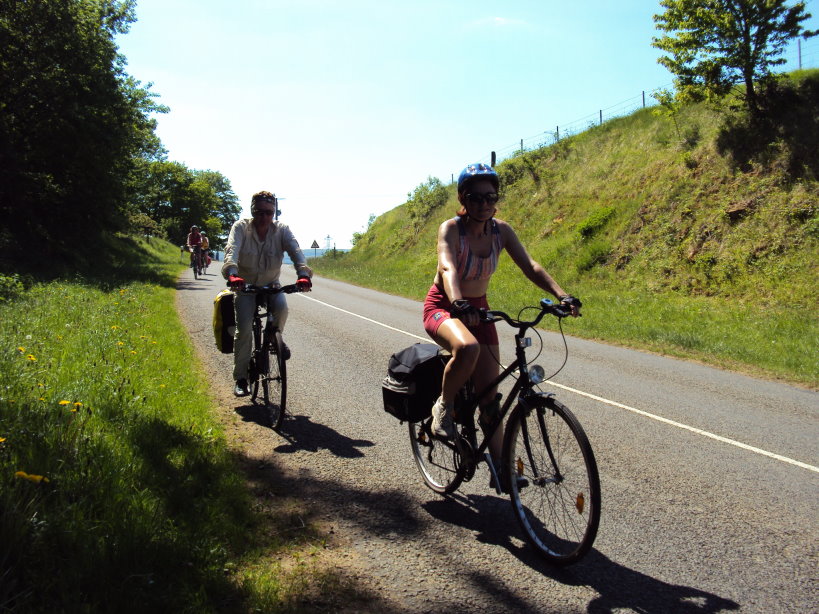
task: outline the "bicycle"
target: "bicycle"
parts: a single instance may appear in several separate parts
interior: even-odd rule
[[[263,405],[267,412],[271,428],[278,430],[282,425],[286,409],[287,387],[286,360],[282,333],[273,322],[273,314],[267,307],[267,297],[283,292],[287,294],[301,291],[296,284],[281,286],[272,285],[260,286],[245,284],[241,291],[257,295],[256,311],[252,323],[253,348],[248,369],[248,381],[251,387],[251,402]]]
[[[481,310],[481,320],[487,322],[504,321],[515,329],[515,360],[478,394],[471,380],[460,390],[454,406],[456,429],[454,441],[431,434],[431,417],[408,425],[414,459],[426,485],[434,491],[443,494],[453,493],[463,482],[471,480],[480,462],[486,462],[497,493],[508,492],[515,515],[527,541],[548,561],[561,566],[578,562],[590,549],[596,536],[600,517],[601,496],[598,471],[591,445],[580,423],[568,408],[557,400],[554,394],[536,391],[537,384],[546,381],[544,369],[538,365],[528,366],[525,349],[531,346],[531,338],[524,337],[527,331],[534,328],[547,313],[562,319],[570,314],[569,308],[541,299],[538,316],[530,321],[512,318],[504,312]],[[483,431],[483,440],[478,444],[474,415],[480,398],[507,378],[516,374],[516,381],[497,415]],[[496,430],[502,427],[504,418],[515,403],[503,434],[503,450],[499,474],[487,449]]]
[[[201,262],[201,250],[198,246],[194,245],[189,248],[191,253],[190,260],[190,265],[193,270],[194,279],[197,279],[204,274]]]

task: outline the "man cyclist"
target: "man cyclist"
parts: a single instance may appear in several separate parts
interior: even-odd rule
[[[257,295],[240,292],[246,282],[260,287],[271,283],[278,286],[284,251],[290,256],[298,275],[297,284],[302,291],[310,291],[312,271],[306,264],[306,260],[292,232],[288,226],[276,220],[277,203],[274,195],[266,190],[253,195],[251,205],[252,218],[239,220],[233,224],[227,242],[222,274],[236,294],[234,302],[236,325],[234,340],[234,367],[233,376],[235,383],[234,393],[238,398],[249,394],[247,377],[252,347],[252,322],[256,307]],[[282,332],[289,314],[284,292],[264,298],[268,301],[267,307],[274,315],[274,323]],[[290,351],[285,344],[284,359],[289,359]]]
[[[201,267],[201,254],[202,236],[198,228],[195,224],[191,228],[186,240],[186,244],[191,254],[192,263],[195,260]]]

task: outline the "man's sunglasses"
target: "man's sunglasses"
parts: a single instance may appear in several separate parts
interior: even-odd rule
[[[477,205],[484,204],[482,203],[486,202],[491,205],[493,205],[497,203],[499,199],[498,193],[492,192],[483,194],[477,193],[470,193],[466,194],[466,198],[470,204]]]
[[[276,213],[275,212],[274,210],[261,209],[257,209],[254,213],[254,215],[259,216],[272,216]]]

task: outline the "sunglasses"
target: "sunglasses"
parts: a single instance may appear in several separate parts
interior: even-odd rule
[[[254,214],[254,215],[259,216],[272,216],[276,213],[275,212],[274,210],[261,209],[257,209]]]
[[[470,193],[466,194],[466,198],[469,203],[475,205],[480,205],[485,202],[491,205],[493,205],[497,203],[499,199],[498,193],[494,192],[479,194],[481,193]]]

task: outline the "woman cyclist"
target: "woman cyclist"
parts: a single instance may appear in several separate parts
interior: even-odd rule
[[[453,404],[458,391],[472,375],[478,390],[499,374],[498,337],[494,323],[481,323],[477,308],[488,308],[486,294],[490,279],[496,269],[500,253],[505,249],[527,278],[540,288],[552,294],[571,308],[572,315],[577,316],[580,302],[564,292],[560,286],[528,253],[509,224],[494,217],[499,196],[499,179],[493,168],[484,164],[470,164],[460,174],[457,186],[460,209],[455,217],[444,222],[439,227],[437,243],[438,261],[436,276],[424,303],[424,326],[428,334],[452,355],[444,371],[442,393],[433,408],[432,432],[437,436],[449,438],[454,437]],[[481,411],[479,422],[482,426],[490,423],[499,408],[496,390],[492,390],[479,400]],[[489,447],[494,461],[500,460],[502,443],[501,429],[497,429]]]

